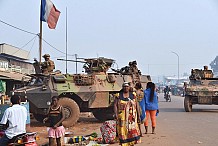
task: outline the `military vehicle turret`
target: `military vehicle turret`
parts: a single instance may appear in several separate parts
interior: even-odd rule
[[[190,83],[186,86],[185,85],[185,90],[184,107],[186,112],[190,112],[192,111],[192,107],[194,104],[209,105],[218,105],[218,78],[215,78],[214,79],[212,70],[208,70],[208,66],[204,66],[204,70],[200,69],[192,69],[191,74],[189,78],[190,79]]]
[[[63,106],[66,114],[66,120],[62,123],[67,127],[73,126],[79,118],[80,112],[92,112],[97,119],[102,121],[113,118],[113,103],[114,99],[117,94],[121,89],[123,82],[130,82],[133,87],[135,83],[140,81],[144,87],[151,79],[149,75],[141,75],[140,71],[137,68],[137,62],[130,62],[130,66],[127,66],[123,68],[114,70],[114,72],[108,72],[109,69],[115,61],[112,59],[102,58],[98,58],[84,59],[84,61],[79,61],[85,64],[84,65],[85,73],[81,74],[63,74],[59,72],[55,72],[48,74],[39,73],[32,75],[31,74],[32,78],[26,86],[22,88],[15,90],[12,94],[17,94],[23,97],[27,98],[30,103],[30,110],[34,115],[34,116],[39,122],[44,118],[50,104],[51,97],[55,95],[60,97],[59,103]]]

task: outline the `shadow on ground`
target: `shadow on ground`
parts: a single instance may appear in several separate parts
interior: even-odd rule
[[[197,109],[192,109],[192,112],[199,112],[212,113],[218,113],[218,109],[203,109],[195,108]]]
[[[86,113],[81,113],[80,117],[77,123],[102,123],[102,122],[98,120],[92,115],[90,115]],[[44,126],[49,127],[49,123],[43,123],[39,122],[33,118],[32,117],[30,126],[33,127],[46,127]]]
[[[160,112],[185,112],[183,108],[162,108],[161,107]]]

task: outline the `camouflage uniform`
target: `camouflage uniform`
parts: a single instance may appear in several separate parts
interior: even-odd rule
[[[137,63],[138,62],[134,61],[132,62],[132,66],[130,66],[130,68],[132,75],[133,79],[135,82],[139,82],[140,80],[139,71],[137,67]]]
[[[50,59],[50,55],[48,54],[47,54],[43,55],[43,56],[45,60],[45,61],[41,63],[42,74],[43,73],[47,74],[53,72],[54,68],[55,70],[55,65],[53,61],[51,60]]]
[[[204,78],[213,78],[213,74],[212,70],[208,70],[208,66],[204,66],[203,75]]]

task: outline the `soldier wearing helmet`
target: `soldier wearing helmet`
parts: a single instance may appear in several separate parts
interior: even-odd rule
[[[50,59],[50,55],[49,54],[45,54],[44,56],[43,54],[43,58],[45,59],[44,63],[43,61],[41,65],[42,73],[43,73],[47,74],[53,72],[54,68],[55,70],[55,65],[53,61],[51,60]]]

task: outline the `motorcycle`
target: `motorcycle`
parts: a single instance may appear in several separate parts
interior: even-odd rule
[[[37,133],[35,132],[29,132],[31,133],[27,133],[21,134],[17,136],[16,136],[10,140],[8,146],[38,146],[36,142],[36,139],[38,139],[37,137]],[[1,125],[0,126],[0,138],[5,134],[5,130],[4,132],[5,128]]]
[[[164,96],[164,97],[167,103],[168,101],[171,102],[171,97],[170,92],[167,92]]]

